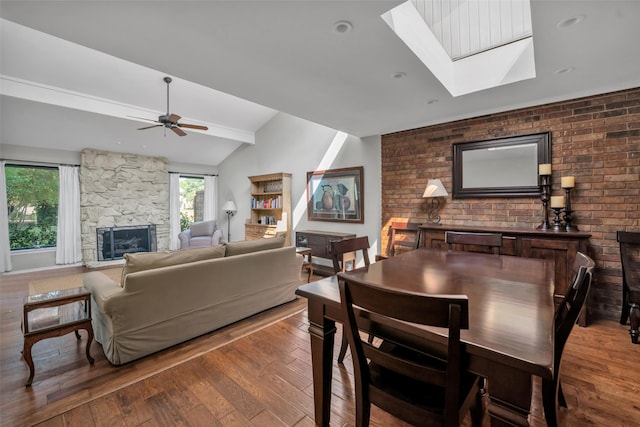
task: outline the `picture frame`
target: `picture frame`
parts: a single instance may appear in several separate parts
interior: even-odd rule
[[[312,221],[325,221],[355,223],[364,223],[364,190],[363,167],[350,167],[346,168],[307,172],[307,220]]]

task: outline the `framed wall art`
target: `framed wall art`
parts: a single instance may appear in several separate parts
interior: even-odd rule
[[[307,172],[307,218],[311,221],[326,221],[360,223],[364,223],[364,192],[363,167],[346,168],[329,170]]]

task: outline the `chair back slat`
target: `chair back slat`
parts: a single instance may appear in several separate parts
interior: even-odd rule
[[[640,288],[640,232],[617,231],[617,238],[620,248],[621,264],[622,268],[623,284],[626,288],[633,287],[636,289]]]
[[[448,250],[451,251],[454,244],[477,247],[480,246],[489,248],[495,255],[499,254],[499,251],[503,244],[502,233],[487,233],[463,232],[445,231],[445,241],[448,246]],[[465,250],[474,251],[478,251],[477,248],[470,248],[466,247]]]

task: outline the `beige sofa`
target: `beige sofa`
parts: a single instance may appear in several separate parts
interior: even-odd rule
[[[295,289],[299,286],[302,257],[296,254],[295,247],[283,247],[285,238],[272,238],[252,241],[235,242],[208,248],[202,248],[165,253],[127,254],[121,280],[122,286],[99,271],[85,274],[84,285],[92,294],[93,326],[96,339],[102,346],[107,359],[114,365],[123,364],[201,335],[296,298]]]

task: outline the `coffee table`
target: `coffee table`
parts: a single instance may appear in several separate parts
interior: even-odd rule
[[[23,318],[22,324],[24,336],[23,358],[31,370],[25,385],[30,386],[33,380],[35,371],[31,351],[33,345],[37,342],[44,339],[66,335],[71,332],[75,332],[76,337],[80,339],[79,329],[87,330],[88,336],[86,347],[86,357],[92,365],[94,361],[90,354],[90,346],[94,336],[91,321],[91,308],[90,299],[91,293],[83,287],[79,287],[26,296],[24,301]]]

